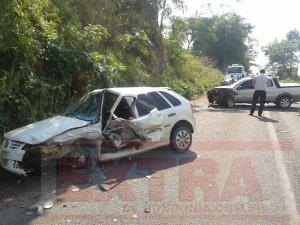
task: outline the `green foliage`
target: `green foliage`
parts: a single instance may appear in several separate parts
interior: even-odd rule
[[[296,77],[297,79],[298,73],[298,68],[300,61],[300,35],[297,30],[293,30],[287,33],[287,39],[281,41],[277,41],[277,40],[265,47],[264,51],[266,56],[269,58],[269,67],[272,73],[284,79],[287,78]]]
[[[280,79],[280,83],[298,83],[299,85],[300,81],[300,77],[295,77],[291,78],[292,77],[285,79]]]
[[[136,57],[140,57],[139,56],[145,59],[149,56],[149,46],[151,46],[151,42],[148,37],[148,36],[144,30],[140,30],[134,29],[132,32],[124,34],[125,35],[120,36],[119,40],[120,42],[121,47],[129,53],[130,53],[136,56]]]
[[[192,99],[196,97],[195,94],[195,90],[192,83],[184,81],[185,80],[174,80],[170,85],[171,89],[180,94],[188,99]]]
[[[177,74],[177,77],[173,75],[173,79],[168,82],[170,87],[182,95],[189,99],[192,99],[202,94],[211,88],[219,85],[223,77],[221,72],[217,70],[212,68],[212,66],[208,64],[199,58],[194,56],[187,52],[185,52],[182,57],[184,58],[183,62],[181,66],[181,72]],[[172,77],[172,73],[165,76],[168,77]]]
[[[176,38],[174,39],[168,38],[170,39],[165,40],[165,44],[168,58],[167,59],[167,64],[164,76],[164,83],[169,86],[177,92],[189,99],[194,98],[203,93],[212,87],[220,84],[222,77],[221,72],[217,70],[212,68],[212,65],[206,62],[202,59],[198,57],[193,55],[189,52],[185,50],[181,47],[181,40]]]
[[[213,69],[211,65],[185,51],[182,47],[187,37],[187,23],[177,18],[172,19],[172,31],[168,38],[164,39],[158,22],[159,12],[163,12],[162,21],[171,15],[170,6],[166,1],[141,0],[0,0],[0,119],[0,134],[15,128],[62,112],[67,106],[75,101],[87,92],[96,89],[117,86],[139,86],[146,85],[169,86],[188,98],[192,98],[202,93],[213,85],[217,85],[221,78],[220,72]],[[183,0],[171,0],[179,8],[183,8]]]
[[[191,31],[191,38],[193,42],[192,50],[195,55],[203,57],[208,57],[215,62],[217,66],[220,70],[224,70],[229,65],[235,63],[241,64],[248,68],[250,67],[250,62],[255,54],[252,46],[253,42],[249,35],[252,33],[253,26],[244,22],[244,19],[238,15],[234,14],[226,14],[221,16],[214,16],[211,18],[202,18],[190,19],[189,22]]]

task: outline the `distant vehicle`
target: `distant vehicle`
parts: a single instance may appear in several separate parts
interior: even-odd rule
[[[234,64],[232,65],[227,67],[226,72],[226,73],[225,77],[223,81],[223,85],[228,85],[233,83],[247,76],[247,74],[244,68],[244,66],[236,64]]]
[[[188,100],[167,88],[139,87],[135,88],[113,88],[96,90],[86,95],[76,104],[71,107],[62,115],[56,116],[9,132],[4,135],[4,140],[0,154],[0,162],[2,167],[7,170],[20,175],[26,175],[36,168],[40,169],[40,160],[57,159],[65,156],[83,162],[91,161],[91,148],[97,152],[93,155],[100,161],[112,160],[137,154],[170,144],[173,150],[180,152],[184,152],[189,149],[192,143],[192,134],[195,129],[195,122],[191,106]]]
[[[227,107],[233,107],[235,103],[251,103],[254,92],[254,88],[252,84],[253,77],[246,77],[230,85],[226,86],[215,87],[207,93],[208,101],[212,104],[214,103],[223,105]],[[271,102],[275,103],[278,107],[283,108],[289,108],[293,102],[297,102],[300,101],[300,84],[294,84],[296,83],[291,84],[287,83],[280,84],[276,77],[270,77],[272,85],[267,88],[267,95],[266,102],[270,103]]]

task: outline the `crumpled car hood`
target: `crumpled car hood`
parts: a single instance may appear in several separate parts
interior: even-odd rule
[[[73,118],[61,116],[56,116],[51,118],[50,118],[19,128],[9,132],[4,135],[5,138],[34,145],[44,142],[47,140],[68,130],[85,126],[91,122],[89,122]]]

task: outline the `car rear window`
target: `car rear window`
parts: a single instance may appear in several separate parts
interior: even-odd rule
[[[142,94],[138,95],[138,99],[139,99],[149,104],[154,106],[155,107],[160,111],[171,107],[168,103],[168,102],[163,99],[158,93],[154,92],[151,92],[147,94]]]
[[[177,98],[166,92],[162,91],[159,92],[175,107],[181,105],[181,103]]]

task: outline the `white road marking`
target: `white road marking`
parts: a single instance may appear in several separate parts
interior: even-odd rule
[[[279,150],[277,151],[278,150],[274,151],[274,156],[278,172],[279,172],[280,178],[280,184],[284,192],[285,201],[288,212],[293,218],[289,221],[291,225],[294,225],[299,224],[300,220],[297,209],[294,193],[291,186],[290,179],[288,175],[285,163],[282,155],[282,151]],[[274,144],[275,149],[280,149],[280,145],[273,126],[272,123],[267,123],[267,128],[268,128],[271,140],[275,140]],[[271,119],[270,112],[265,112],[266,115]]]

